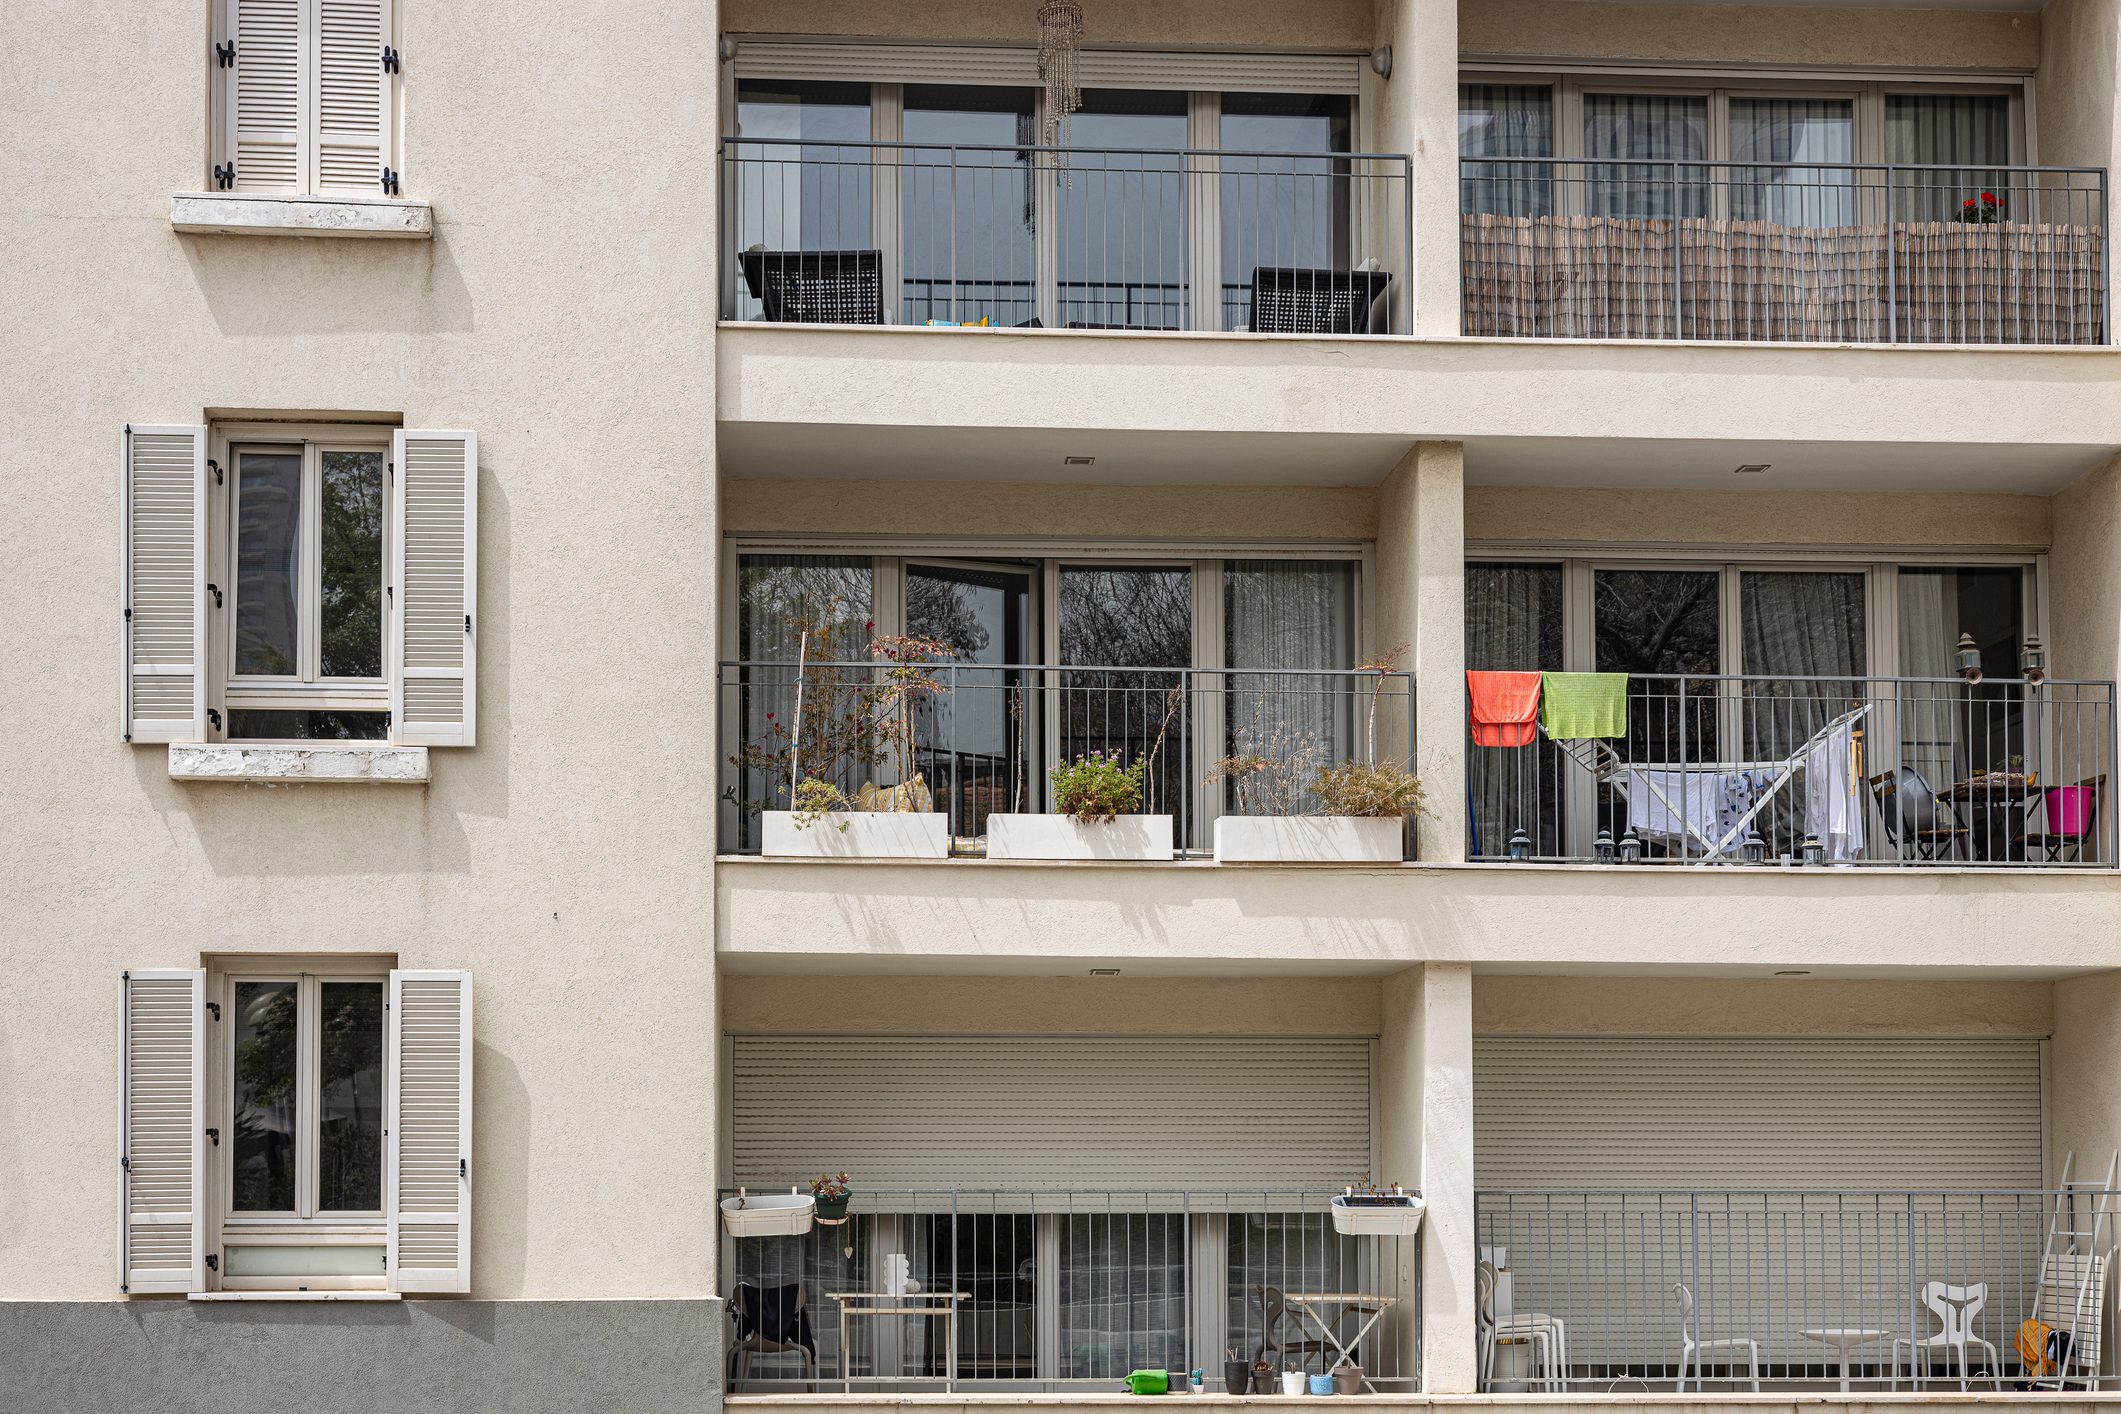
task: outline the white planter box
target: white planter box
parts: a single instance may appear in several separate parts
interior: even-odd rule
[[[720,1204],[725,1227],[733,1237],[795,1236],[807,1233],[813,1225],[815,1210],[815,1197],[799,1194],[765,1194],[726,1198]]]
[[[1399,863],[1403,858],[1404,823],[1401,817],[1380,818],[1324,816],[1222,816],[1215,821],[1215,858],[1218,863]]]
[[[996,859],[1169,861],[1175,857],[1172,815],[1122,815],[1111,821],[1084,822],[1058,814],[994,814],[988,816],[987,857]]]
[[[1409,1193],[1404,1204],[1383,1205],[1348,1205],[1340,1195],[1330,1201],[1335,1232],[1348,1235],[1375,1235],[1410,1236],[1418,1231],[1425,1209],[1425,1199]]]
[[[950,845],[947,815],[942,812],[832,812],[799,829],[794,811],[768,811],[763,813],[762,853],[768,856],[947,859]]]

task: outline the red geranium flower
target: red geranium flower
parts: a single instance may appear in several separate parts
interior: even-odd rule
[[[1963,209],[1973,209],[1977,204],[1975,199],[1969,198],[1962,203]]]
[[[1991,192],[1984,191],[1980,194],[1980,198],[1983,203],[1987,205],[1994,205],[1998,204],[1998,198]]]

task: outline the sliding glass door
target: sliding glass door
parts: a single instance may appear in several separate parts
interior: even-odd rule
[[[950,691],[920,704],[920,762],[939,809],[949,809],[959,834],[984,835],[989,813],[1037,809],[1032,743],[1036,741],[1039,704],[1029,696],[1021,665],[1033,660],[1033,569],[1025,566],[990,566],[972,562],[907,562],[905,569],[905,619],[908,634],[948,645],[953,668],[939,676]]]
[[[1027,325],[1039,312],[1036,245],[1038,198],[1031,148],[1037,140],[1033,90],[992,86],[907,85],[903,94],[902,133],[905,144],[893,168],[901,211],[902,321]]]
[[[1057,570],[1058,653],[1055,760],[1069,762],[1094,751],[1149,762],[1142,809],[1146,813],[1177,813],[1188,789],[1195,762],[1183,671],[1194,663],[1193,573],[1190,566],[1063,564]]]

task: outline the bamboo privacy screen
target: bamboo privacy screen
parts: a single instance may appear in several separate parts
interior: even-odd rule
[[[1763,221],[1578,216],[1518,216],[1469,211],[1462,216],[1463,327],[1470,336],[1618,339],[1775,340],[1839,342],[2093,344],[2104,341],[2104,233],[2092,226],[2023,222],[1984,224],[1934,222],[1798,227]]]

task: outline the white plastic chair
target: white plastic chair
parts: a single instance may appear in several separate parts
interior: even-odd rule
[[[1927,1360],[1917,1365],[1918,1352],[1940,1349],[1957,1352],[1961,1390],[1968,1390],[1970,1377],[1968,1347],[1977,1346],[1988,1354],[1990,1372],[1998,1391],[2002,1390],[2001,1361],[1996,1345],[1973,1333],[1974,1322],[1986,1305],[1987,1284],[1956,1285],[1931,1280],[1922,1288],[1922,1301],[1939,1319],[1942,1329],[1924,1338],[1896,1337],[1893,1343],[1893,1386],[1898,1389],[1900,1349],[1907,1348],[1911,1386],[1921,1390],[1928,1374]]]
[[[1699,1320],[1693,1293],[1684,1283],[1675,1283],[1670,1289],[1680,1305],[1682,1351],[1676,1392],[1685,1392],[1688,1366],[1692,1365],[1695,1388],[1698,1393],[1703,1387],[1701,1355],[1706,1351],[1745,1348],[1749,1356],[1751,1391],[1760,1392],[1760,1350],[1757,1340],[1742,1337],[1702,1341],[1699,1337]]]
[[[1561,1319],[1545,1313],[1522,1313],[1498,1320],[1493,1307],[1498,1276],[1492,1263],[1483,1261],[1476,1266],[1476,1289],[1479,1307],[1477,1322],[1480,1334],[1481,1383],[1485,1387],[1491,1380],[1497,1344],[1504,1338],[1529,1340],[1533,1353],[1533,1381],[1545,1392],[1559,1393],[1565,1391],[1567,1366],[1566,1326]]]

